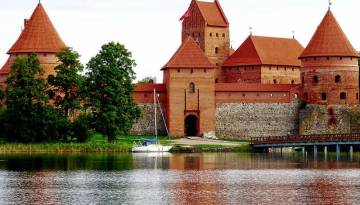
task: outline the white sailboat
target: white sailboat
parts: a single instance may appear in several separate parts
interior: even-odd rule
[[[156,94],[156,90],[154,88],[154,104],[155,114],[154,121],[155,131],[155,135],[156,139],[154,140],[142,139],[143,143],[138,144],[136,142],[132,148],[132,152],[169,152],[173,146],[164,146],[159,143],[157,129],[157,102],[159,105],[160,111],[164,122],[167,133],[168,133],[168,130],[166,126],[165,120],[161,107],[159,100]]]

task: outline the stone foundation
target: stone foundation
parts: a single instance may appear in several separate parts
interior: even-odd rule
[[[155,134],[154,127],[155,127],[154,122],[154,104],[150,103],[146,103],[148,104],[138,104],[138,105],[141,109],[142,113],[141,117],[138,121],[138,122],[133,125],[133,127],[130,132],[131,135],[138,135],[151,136]],[[164,122],[161,115],[159,108],[157,111],[157,125],[158,135],[163,135],[163,136],[167,135]],[[163,112],[165,110],[162,105]]]
[[[298,109],[299,103],[295,101],[291,103],[271,103],[267,104],[263,103],[250,103],[246,104],[232,103],[217,104],[216,115],[216,133],[217,137],[229,137],[247,140],[252,137],[273,136],[277,136],[294,135],[298,134]]]
[[[300,118],[299,131],[301,135],[320,134],[338,134],[359,133],[359,123],[356,116],[352,117],[352,113],[356,113],[358,109],[357,107],[351,107],[344,105],[335,105],[331,106],[321,105],[307,105],[305,109],[300,110],[299,116]]]

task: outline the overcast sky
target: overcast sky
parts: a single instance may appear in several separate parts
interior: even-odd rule
[[[179,19],[187,9],[191,0],[41,0],[44,6],[61,37],[67,45],[72,47],[82,55],[81,59],[84,64],[99,51],[101,45],[110,41],[117,41],[125,45],[132,53],[138,65],[135,70],[139,79],[148,76],[157,76],[159,82],[162,78],[161,67],[166,63],[180,45],[181,41],[181,23]],[[253,35],[260,35],[280,37],[291,37],[294,29],[296,37],[302,45],[306,46],[318,25],[327,11],[328,0],[219,0],[230,23],[230,28],[232,44],[236,50],[249,34],[249,26],[253,27]],[[24,17],[29,19],[39,0],[0,0],[0,64],[5,63],[7,57],[6,53],[19,36]],[[360,50],[360,11],[360,0],[333,0],[332,10],[355,49]]]

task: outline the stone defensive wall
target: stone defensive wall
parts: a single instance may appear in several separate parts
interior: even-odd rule
[[[134,124],[130,134],[135,135],[154,135],[154,127],[155,129],[154,120],[154,115],[155,111],[154,104],[154,88],[158,95],[162,110],[166,112],[165,108],[166,102],[166,86],[167,85],[163,84],[141,83],[136,85],[133,95],[135,103],[137,103],[141,110],[141,117],[138,122]],[[157,110],[157,126],[159,135],[166,135],[165,125],[163,120],[158,105]],[[166,116],[166,113],[163,114]]]
[[[360,106],[336,105],[319,105],[309,104],[302,108],[299,112],[299,132],[301,135],[322,134],[343,134],[360,133]]]
[[[297,99],[297,85],[251,84],[235,84],[228,83],[224,84],[216,84],[216,135],[219,137],[230,137],[247,140],[251,137],[290,135],[298,134],[298,114],[299,102]]]

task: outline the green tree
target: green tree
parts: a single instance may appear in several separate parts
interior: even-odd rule
[[[26,58],[17,58],[12,65],[7,82],[6,93],[6,102],[7,108],[3,118],[2,119],[4,132],[9,141],[33,142],[54,141],[62,138],[66,138],[68,125],[66,120],[52,107],[48,105],[48,98],[47,94],[48,86],[43,76],[43,70],[40,66],[40,63],[35,54],[31,54]]]
[[[58,53],[57,56],[61,64],[55,67],[56,76],[50,75],[48,78],[48,82],[51,87],[50,96],[54,101],[54,105],[63,113],[64,117],[68,118],[71,116],[73,116],[75,111],[81,109],[81,95],[82,85],[84,81],[84,77],[80,74],[83,70],[83,65],[81,64],[79,59],[80,55],[71,48],[67,47]]]
[[[140,110],[137,105],[133,102],[132,94],[134,89],[133,80],[135,80],[135,75],[133,68],[136,64],[132,58],[132,54],[122,45],[118,43],[111,42],[102,46],[101,51],[94,57],[93,57],[87,65],[88,70],[87,87],[87,91],[89,95],[89,103],[93,116],[93,122],[96,130],[107,136],[109,141],[114,141],[116,136],[120,134],[127,134],[140,115]]]
[[[156,83],[156,77],[152,77],[148,76],[149,77],[146,77],[138,81],[138,83],[147,83],[151,82]]]
[[[3,105],[3,102],[5,97],[4,93],[0,87],[0,109]]]

